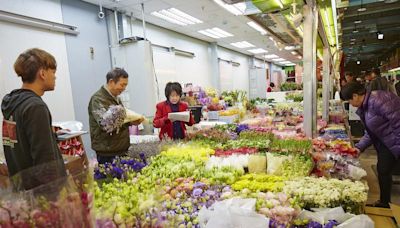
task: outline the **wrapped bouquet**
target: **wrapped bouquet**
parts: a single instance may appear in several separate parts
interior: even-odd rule
[[[92,183],[93,185],[92,170],[88,168],[76,176],[61,177],[49,182],[28,190],[24,191],[15,192],[7,190],[0,190],[0,227],[57,227],[61,228],[78,227],[86,228],[93,227],[93,216],[92,212],[93,200]],[[26,170],[32,173],[43,173],[43,166],[37,166]],[[49,162],[47,165],[53,166]]]
[[[96,111],[96,113],[100,118],[100,123],[99,123],[102,127],[105,132],[110,133],[116,131],[117,135],[119,131],[123,124],[136,121],[144,118],[143,116],[131,110],[125,108],[121,105],[111,105],[108,109],[104,108],[104,107]]]

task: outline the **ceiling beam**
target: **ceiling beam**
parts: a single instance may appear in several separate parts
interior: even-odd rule
[[[294,35],[293,35],[292,31],[291,31],[288,29],[287,28],[282,22],[282,21],[277,18],[274,14],[268,14],[268,16],[286,32],[293,40],[295,44],[301,44],[301,41]]]
[[[257,16],[253,15],[249,15],[246,17],[248,17],[257,23],[265,29],[266,29],[268,33],[272,35],[274,38],[275,39],[279,41],[284,44],[286,44],[290,43],[289,41],[285,41],[283,38],[273,31],[268,27],[264,25],[264,24]]]

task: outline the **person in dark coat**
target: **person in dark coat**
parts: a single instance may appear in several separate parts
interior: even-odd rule
[[[371,91],[367,91],[364,86],[356,82],[352,82],[343,87],[340,93],[342,100],[348,101],[353,106],[358,108],[356,113],[358,114],[365,127],[365,134],[356,146],[361,152],[373,144],[377,152],[377,164],[378,178],[380,190],[380,200],[373,204],[373,206],[389,208],[389,204],[391,197],[392,173],[400,156],[400,97],[390,92],[382,90]]]
[[[57,143],[56,135],[52,127],[52,117],[47,105],[42,99],[44,92],[55,90],[56,72],[57,64],[55,58],[49,53],[43,50],[36,48],[32,48],[20,54],[14,64],[14,69],[16,73],[22,80],[22,88],[13,90],[3,98],[1,107],[4,118],[3,123],[3,133],[2,137],[4,152],[8,169],[8,173],[14,190],[19,191],[24,190],[28,190],[65,178],[67,174],[62,155]]]
[[[190,114],[189,122],[176,121],[169,119],[168,114],[172,112],[182,112],[188,110],[188,104],[180,100],[182,95],[182,88],[180,84],[176,82],[169,82],[166,86],[165,91],[165,95],[167,100],[162,102],[158,103],[156,107],[156,113],[153,122],[153,126],[156,128],[161,128],[159,135],[160,139],[167,137],[174,140],[179,139],[184,139],[186,136],[186,126],[184,125],[192,126],[195,122],[192,114]]]

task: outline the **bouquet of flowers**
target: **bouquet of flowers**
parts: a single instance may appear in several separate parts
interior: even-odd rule
[[[112,105],[107,109],[104,108],[104,107],[100,109],[95,112],[100,118],[100,123],[98,123],[102,126],[103,130],[109,133],[116,131],[117,135],[119,132],[119,130],[122,126],[126,117],[126,112],[125,108],[121,105]]]
[[[125,108],[121,105],[112,105],[107,109],[103,107],[96,111],[94,113],[100,117],[100,123],[98,123],[102,126],[103,130],[109,133],[116,131],[117,135],[119,133],[119,129],[121,128],[123,124],[139,120],[143,118],[144,119],[145,118],[141,115],[131,110]]]

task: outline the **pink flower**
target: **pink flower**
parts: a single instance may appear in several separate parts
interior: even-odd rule
[[[277,195],[280,202],[284,204],[286,201],[287,203],[288,198],[286,194],[282,193],[278,193]]]

